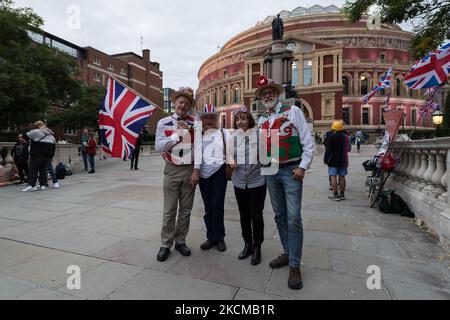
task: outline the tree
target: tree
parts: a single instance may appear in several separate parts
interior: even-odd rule
[[[416,35],[411,44],[411,55],[417,59],[438,48],[446,39],[450,39],[450,1],[446,0],[352,0],[348,0],[344,6],[344,11],[349,17],[350,21],[355,22],[360,20],[363,14],[367,14],[371,8],[375,7],[379,11],[382,23],[395,24],[405,22],[411,22],[414,26],[414,31]]]
[[[29,8],[13,8],[14,3],[10,0],[0,0],[0,130],[14,131],[22,124],[36,121],[38,118],[43,119],[49,110],[51,104],[68,105],[80,95],[81,82],[73,77],[79,72],[77,61],[64,53],[45,45],[32,42],[28,32],[43,32],[39,29],[44,21]]]
[[[67,108],[52,114],[49,120],[49,125],[53,127],[62,127],[80,130],[85,127],[94,128],[98,129],[98,118],[99,108],[105,95],[106,88],[97,86],[89,87],[84,84],[81,88],[78,100]]]
[[[446,97],[445,101],[444,112],[444,116],[443,127],[447,129],[450,129],[450,90],[449,90]]]

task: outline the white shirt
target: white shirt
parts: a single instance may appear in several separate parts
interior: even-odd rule
[[[206,131],[205,131],[202,137],[202,141],[201,152],[198,145],[199,144],[194,144],[194,147],[196,155],[201,154],[201,163],[197,163],[198,159],[196,157],[196,162],[194,165],[194,169],[200,169],[200,177],[204,179],[211,177],[215,173],[226,163],[226,147],[224,144],[224,138],[226,142],[230,135],[227,130],[221,129],[211,129]]]

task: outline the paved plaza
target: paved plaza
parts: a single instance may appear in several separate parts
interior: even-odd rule
[[[312,168],[307,174],[304,184],[302,211],[305,232],[302,265],[304,288],[297,292],[287,287],[288,268],[273,270],[267,265],[281,250],[269,198],[265,207],[265,241],[262,247],[263,260],[259,266],[252,266],[249,260],[237,260],[243,245],[237,207],[231,183],[228,187],[225,209],[227,251],[222,253],[214,248],[206,252],[198,248],[205,239],[202,198],[198,189],[196,196],[187,243],[192,249],[192,257],[183,257],[174,250],[166,262],[157,262],[156,257],[159,248],[163,201],[162,182],[163,161],[157,154],[141,158],[139,171],[129,171],[129,163],[114,158],[97,162],[96,174],[77,173],[61,181],[61,188],[31,193],[21,193],[22,186],[11,186],[0,188],[0,299],[289,299],[450,299],[450,254],[438,244],[438,239],[424,228],[416,225],[414,220],[396,215],[387,215],[368,207],[364,189],[365,172],[360,164],[375,150],[369,146],[364,146],[362,155],[351,154],[346,201],[334,202],[328,199],[328,179],[321,153],[316,154]],[[72,264],[81,268],[81,290],[71,290],[66,287],[67,269]],[[372,265],[380,266],[382,280],[381,289],[368,290],[367,285],[367,268]]]

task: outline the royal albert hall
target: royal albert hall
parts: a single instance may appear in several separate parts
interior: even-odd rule
[[[292,52],[291,58],[284,63],[285,73],[296,93],[296,104],[301,106],[313,130],[322,133],[328,130],[333,120],[342,119],[346,124],[346,129],[350,132],[362,130],[369,135],[372,141],[385,128],[381,110],[385,102],[384,92],[379,92],[366,104],[360,103],[360,98],[371,90],[378,80],[389,68],[393,68],[390,104],[404,110],[406,115],[403,125],[405,130],[418,120],[420,107],[424,102],[422,90],[409,90],[403,80],[406,74],[414,62],[408,51],[414,34],[403,30],[398,25],[368,24],[369,17],[365,16],[358,22],[352,24],[337,6],[324,7],[317,5],[308,9],[299,7],[292,11],[279,12],[284,24],[284,39],[288,50]],[[264,63],[272,43],[272,27],[271,23],[275,16],[269,16],[254,27],[237,35],[226,42],[220,51],[209,58],[202,64],[198,73],[199,85],[196,94],[198,108],[202,108],[205,104],[214,104],[221,113],[220,123],[222,127],[231,128],[233,121],[232,110],[243,103],[252,110],[253,115],[257,118],[262,109],[261,105],[254,95],[257,80],[265,71]],[[428,117],[419,123],[419,127],[432,127],[432,120]]]

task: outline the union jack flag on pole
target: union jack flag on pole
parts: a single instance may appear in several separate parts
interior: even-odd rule
[[[430,88],[446,82],[450,69],[450,41],[438,49],[420,60],[417,64],[413,65],[409,72],[405,77],[405,81],[409,88],[414,89]]]
[[[109,77],[107,85],[107,91],[101,107],[100,105],[99,116],[100,140],[102,145],[102,150],[107,153],[116,158],[128,159],[134,150],[140,132],[144,128],[145,124],[156,108],[156,105],[146,101],[136,93],[112,77]]]
[[[390,68],[384,75],[380,77],[378,81],[376,86],[367,94],[360,99],[361,103],[366,104],[367,104],[370,99],[374,96],[376,92],[381,90],[390,88],[391,86],[392,72],[392,68]]]

